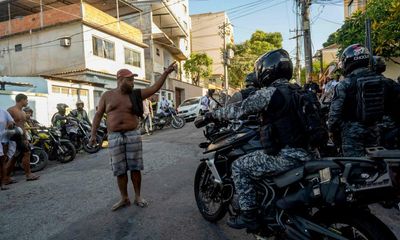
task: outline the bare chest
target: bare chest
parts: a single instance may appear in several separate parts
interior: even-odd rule
[[[106,101],[106,113],[115,112],[113,111],[124,112],[130,112],[132,108],[132,104],[130,99],[128,95],[112,94],[110,94],[110,95]]]

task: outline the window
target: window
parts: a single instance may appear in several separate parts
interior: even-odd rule
[[[183,6],[184,12],[186,15],[187,11],[187,7],[184,3],[182,6]]]
[[[124,48],[125,58],[125,64],[127,64],[138,67],[141,67],[141,55],[140,53],[130,49],[126,48]]]
[[[22,44],[16,44],[15,47],[15,52],[19,52],[22,51]]]
[[[115,47],[113,42],[107,41],[103,39],[94,36],[92,37],[93,47],[93,54],[100,57],[109,59],[114,60],[115,60]]]
[[[348,16],[351,16],[353,13],[355,9],[354,4],[354,0],[351,0],[348,5]]]
[[[160,56],[160,51],[157,47],[156,49],[156,55],[159,56]]]

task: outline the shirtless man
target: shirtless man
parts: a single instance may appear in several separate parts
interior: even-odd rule
[[[28,99],[26,95],[22,94],[18,94],[15,99],[16,101],[16,105],[12,107],[7,110],[10,114],[14,120],[16,126],[22,128],[24,133],[21,140],[17,142],[17,150],[23,154],[22,162],[22,166],[25,172],[26,180],[29,181],[33,181],[39,179],[39,177],[31,173],[30,166],[30,152],[29,143],[26,137],[26,133],[25,124],[27,120],[26,113],[22,109],[28,105]],[[12,182],[10,175],[12,172],[16,162],[16,156],[12,160],[7,162],[6,169],[6,175],[7,173],[5,183]]]
[[[140,196],[141,184],[141,170],[143,170],[142,149],[142,141],[140,133],[137,129],[139,121],[138,116],[133,113],[133,107],[129,95],[133,92],[134,80],[135,74],[126,69],[120,69],[117,74],[117,88],[106,92],[102,96],[99,102],[98,109],[93,120],[93,125],[91,135],[90,144],[96,144],[96,132],[104,113],[107,113],[107,125],[109,146],[109,150],[111,157],[111,163],[114,175],[117,176],[117,182],[121,196],[121,200],[112,206],[112,212],[122,207],[130,205],[127,188],[128,182],[128,177],[127,172],[130,171],[135,194],[134,204],[141,207],[145,207],[149,204]],[[155,84],[145,89],[138,90],[139,106],[143,100],[151,96],[161,88],[169,74],[174,71],[176,67],[175,62],[168,67]]]

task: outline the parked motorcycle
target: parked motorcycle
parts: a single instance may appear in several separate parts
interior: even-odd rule
[[[31,172],[35,172],[39,171],[43,169],[47,166],[48,162],[48,156],[46,152],[40,147],[34,146],[31,142],[29,143],[30,153],[30,168]],[[9,136],[12,141],[20,141],[20,138],[22,134],[22,130],[18,127],[17,127],[13,129],[7,130],[5,134],[9,135]],[[14,156],[16,158],[16,162],[15,166],[19,168],[22,168],[22,164],[23,152],[21,151],[17,148],[15,153]],[[31,137],[28,133],[28,141],[32,141],[31,140]]]
[[[184,118],[177,116],[176,110],[171,107],[168,107],[166,111],[165,110],[166,115],[162,113],[156,114],[153,119],[153,128],[161,130],[165,127],[171,126],[176,129],[180,129],[184,126],[186,122]]]
[[[301,166],[275,176],[262,179],[255,179],[259,211],[258,220],[261,226],[256,229],[247,229],[259,239],[273,237],[277,239],[366,239],[370,240],[383,239],[397,239],[390,229],[369,211],[368,205],[374,203],[384,203],[383,206],[393,208],[399,203],[400,183],[400,151],[389,151],[382,148],[369,149],[369,157],[361,158],[332,157],[307,162]],[[261,149],[258,130],[254,124],[249,121],[240,121],[226,128],[227,124],[199,117],[195,122],[197,128],[207,127],[204,133],[207,140],[199,145],[205,150],[203,154],[212,154],[212,157],[202,159],[195,174],[194,187],[195,198],[199,211],[207,221],[216,222],[220,220],[228,213],[232,216],[239,214],[240,210],[232,176],[231,168],[232,162],[250,152]]]
[[[91,136],[91,126],[87,123],[83,121],[79,121],[78,119],[71,117],[67,117],[67,122],[62,129],[63,135],[64,138],[68,138],[73,144],[77,152],[83,149],[83,150],[89,153],[96,153],[101,149],[102,143],[106,135],[104,131],[106,129],[105,125],[97,130],[97,144],[93,146],[89,145],[89,141]]]
[[[57,160],[62,163],[66,163],[74,160],[76,155],[76,151],[74,145],[69,140],[65,139],[61,139],[61,131],[55,128],[46,128],[42,127],[36,131],[36,134],[33,134],[32,139],[33,137],[32,145],[40,147],[44,149],[48,155],[50,160]]]

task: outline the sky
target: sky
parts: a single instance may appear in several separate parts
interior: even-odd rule
[[[288,40],[296,34],[290,31],[296,29],[296,17],[294,4],[295,0],[202,0],[189,0],[189,8],[190,14],[194,14],[223,11],[227,11],[228,16],[234,27],[234,37],[235,43],[240,43],[250,38],[251,34],[258,29],[267,32],[281,32],[283,39],[283,48],[287,50],[292,56],[295,56],[296,40]],[[337,30],[343,24],[344,16],[343,2],[338,4],[328,0],[319,0],[319,2],[324,2],[327,4],[312,4],[310,12],[311,18],[311,33],[313,49],[313,55],[317,49],[321,49],[323,44],[331,33]],[[234,8],[245,4],[251,4],[240,8]],[[255,5],[251,5],[260,2],[263,4]]]

